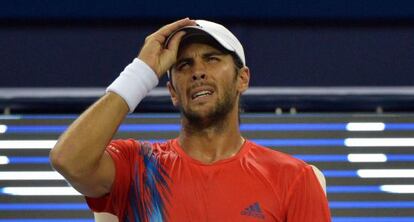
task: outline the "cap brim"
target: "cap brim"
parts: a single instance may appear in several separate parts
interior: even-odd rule
[[[164,44],[164,48],[167,48],[169,43],[174,35],[179,32],[181,31],[185,31],[187,33],[181,38],[184,39],[188,37],[196,34],[199,35],[204,34],[211,37],[215,40],[226,49],[233,52],[235,51],[229,44],[220,38],[211,33],[199,26],[187,26],[176,30],[167,37],[167,39]]]
[[[187,26],[176,30],[169,35],[166,40],[164,44],[164,48],[168,48],[168,45],[172,38],[175,34],[181,31],[185,31],[187,33],[182,37],[181,41],[186,38],[193,36],[199,35],[203,35],[208,36],[212,38],[216,41],[223,47],[228,50],[235,53],[235,49],[228,44],[227,42],[218,37],[212,33],[209,32],[203,28],[199,26]],[[167,72],[167,76],[170,80],[170,69],[168,69]]]

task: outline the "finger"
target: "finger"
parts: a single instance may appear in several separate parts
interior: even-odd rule
[[[176,61],[177,53],[179,45],[181,39],[186,33],[183,31],[179,31],[174,35],[168,45],[168,48],[164,49],[162,56],[161,54],[160,63],[162,65],[160,65],[162,73],[165,73]]]
[[[168,37],[171,33],[180,28],[187,26],[196,25],[196,22],[193,20],[188,19],[190,18],[185,18],[169,24],[164,26],[157,31],[156,34],[159,34],[165,37]]]
[[[171,67],[175,62],[176,61],[177,53],[179,45],[181,39],[186,33],[183,31],[179,31],[178,33],[174,35],[168,45],[168,47],[164,52],[162,55],[162,57],[161,61],[163,61],[164,65],[165,71]]]
[[[178,32],[173,36],[168,44],[167,49],[173,51],[177,52],[176,51],[178,50],[179,44],[182,38],[186,33],[185,31],[180,31]]]
[[[175,22],[167,25],[161,28],[160,29],[149,36],[146,38],[149,40],[153,40],[157,41],[161,46],[162,44],[163,46],[164,42],[169,35],[178,29],[183,27],[192,25],[196,25],[196,22],[187,18],[183,19],[182,19]]]

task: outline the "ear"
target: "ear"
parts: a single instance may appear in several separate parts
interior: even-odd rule
[[[238,81],[238,90],[240,94],[244,93],[248,88],[249,87],[250,75],[249,67],[245,66],[239,70]]]
[[[170,93],[171,99],[172,102],[175,107],[179,106],[178,105],[178,99],[177,94],[174,87],[170,81],[167,82],[167,87]]]

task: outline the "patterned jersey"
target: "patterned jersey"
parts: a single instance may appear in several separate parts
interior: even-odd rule
[[[239,152],[230,158],[218,161],[212,164],[205,164],[188,156],[179,145],[178,138],[162,143],[148,143],[131,139],[112,141],[106,150],[115,162],[116,174],[110,193],[100,198],[85,197],[89,206],[94,212],[108,212],[116,215],[120,221],[160,222],[165,221],[173,222],[196,221],[202,222],[233,221],[314,222],[324,222],[331,221],[327,200],[323,190],[310,165],[289,155],[258,145],[250,141],[246,140]]]

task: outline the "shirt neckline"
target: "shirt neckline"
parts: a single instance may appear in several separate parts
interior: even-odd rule
[[[202,166],[209,166],[211,167],[220,165],[228,163],[233,161],[239,159],[244,156],[244,154],[249,151],[250,146],[247,144],[250,144],[250,141],[246,139],[245,140],[242,145],[240,149],[234,156],[211,163],[204,163],[189,156],[182,148],[179,143],[178,138],[176,138],[172,140],[172,146],[181,157],[186,160],[194,164]]]

